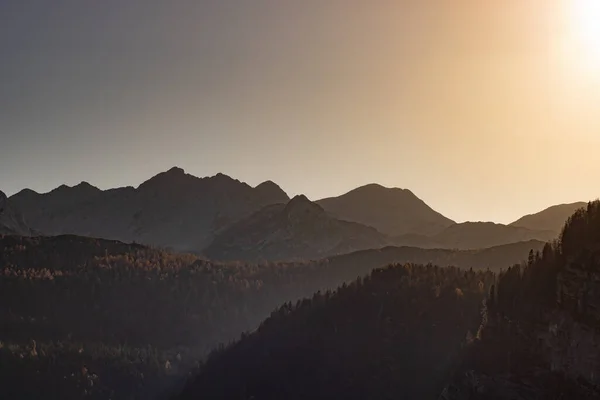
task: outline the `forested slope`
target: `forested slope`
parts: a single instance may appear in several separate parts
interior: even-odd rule
[[[245,335],[236,343],[213,353],[201,368],[199,376],[189,383],[180,399],[342,399],[432,398],[439,392],[447,377],[446,373],[456,360],[463,344],[470,336],[476,334],[480,321],[480,308],[486,289],[494,279],[492,273],[417,265],[398,265],[373,271],[369,276],[340,287],[336,292],[319,292],[311,298],[281,306],[253,334]]]
[[[190,254],[175,254],[139,245],[74,236],[40,237],[0,236],[0,378],[7,383],[0,387],[0,398],[73,398],[74,394],[101,399],[139,398],[154,399],[166,391],[176,391],[187,375],[207,353],[218,345],[238,338],[241,332],[255,329],[271,312],[283,303],[325,292],[369,273],[373,269],[395,262],[437,262],[465,267],[499,265],[506,256],[522,258],[513,247],[469,252],[396,248],[368,251],[316,261],[288,263],[215,263]]]
[[[544,398],[559,399],[596,399],[600,398],[600,335],[600,202],[596,201],[577,211],[566,223],[559,240],[545,246],[541,253],[531,252],[526,265],[515,265],[500,275],[488,301],[481,340],[474,343],[465,354],[465,358],[456,373],[453,384],[449,385],[443,395],[443,399],[492,399],[509,398],[523,400]]]
[[[312,262],[251,264],[226,264],[210,262],[193,255],[175,254],[139,245],[73,236],[33,237],[0,236],[0,358],[0,376],[5,383],[0,388],[0,398],[70,398],[74,392],[94,398],[154,398],[164,390],[177,390],[177,385],[206,353],[220,343],[238,338],[241,332],[253,329],[279,305],[329,289],[362,276],[394,257],[408,257],[402,253],[384,257],[360,258],[353,262],[344,257]]]

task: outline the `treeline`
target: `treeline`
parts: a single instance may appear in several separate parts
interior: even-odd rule
[[[275,308],[285,302],[309,296],[318,291],[325,291],[364,275],[396,254],[381,253],[372,260],[360,258],[354,261],[344,258],[311,262],[248,264],[243,263],[225,264],[214,263],[193,255],[175,254],[138,245],[72,236],[30,238],[3,236],[0,241],[0,377],[7,384],[0,385],[0,398],[72,398],[71,393],[75,389],[80,395],[118,398],[152,398],[169,386],[173,388],[215,346],[238,338],[241,332],[253,329]]]
[[[586,379],[596,373],[594,363],[586,364],[586,357],[592,358],[596,356],[592,347],[588,352],[579,350],[579,339],[572,337],[568,321],[578,322],[592,333],[600,327],[600,202],[595,201],[574,213],[566,223],[558,240],[545,245],[542,251],[530,251],[527,263],[515,265],[500,273],[496,283],[492,286],[484,311],[484,323],[479,340],[467,349],[454,377],[454,384],[449,386],[445,399],[461,399],[467,394],[473,399],[504,398],[543,398],[600,399],[600,389]],[[578,364],[576,368],[568,363]]]
[[[239,338],[240,333],[254,329],[281,304],[335,289],[344,282],[350,282],[396,260],[441,260],[466,265],[491,259],[497,262],[500,249],[488,252],[460,252],[455,257],[451,251],[392,248],[362,252],[318,261],[286,263],[215,263],[194,255],[172,253],[139,245],[71,236],[29,238],[0,235],[0,379],[7,383],[0,386],[0,398],[65,398],[72,398],[71,391],[93,398],[155,398],[169,388],[173,390],[211,349]]]
[[[596,324],[590,319],[597,319],[597,313],[600,309],[599,285],[596,281],[600,273],[600,201],[589,202],[587,207],[579,210],[568,219],[558,240],[545,245],[542,252],[530,252],[526,265],[516,265],[499,274],[498,285],[492,290],[488,305],[489,311],[517,320],[521,319],[538,320],[542,318],[544,313],[552,309],[563,309],[575,317]]]
[[[489,272],[408,264],[374,270],[369,276],[341,286],[337,291],[318,292],[311,298],[281,305],[253,334],[243,336],[238,342],[213,352],[201,367],[199,375],[188,384],[180,399],[329,399],[336,398],[353,399],[432,398],[439,393],[451,366],[457,361],[462,345],[476,336],[481,319],[480,310],[484,296],[495,277]]]

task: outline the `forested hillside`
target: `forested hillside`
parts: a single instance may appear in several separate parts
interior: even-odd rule
[[[593,202],[569,218],[559,239],[545,245],[540,251],[530,250],[527,262],[516,264],[495,277],[490,273],[477,272],[427,266],[399,266],[375,270],[370,276],[340,288],[335,292],[318,293],[309,300],[283,304],[252,334],[242,336],[240,341],[214,352],[200,368],[198,376],[187,384],[180,399],[221,398],[271,399],[368,398],[439,398],[444,400],[491,399],[600,399],[600,337],[597,333],[600,325],[600,202]],[[482,299],[488,285],[491,289],[482,309],[475,301]]]
[[[477,341],[467,352],[454,380],[444,393],[443,399],[488,399],[492,398],[533,399],[543,398],[562,399],[600,399],[600,350],[599,344],[600,313],[600,202],[596,201],[579,210],[566,222],[559,240],[545,246],[542,252],[531,252],[527,264],[513,266],[499,276],[497,284],[491,289],[481,341]],[[464,397],[473,392],[472,397]]]
[[[329,290],[368,274],[374,269],[396,262],[433,262],[467,268],[481,266],[481,270],[519,261],[529,248],[541,248],[542,244],[537,242],[473,251],[429,250],[391,247],[379,250],[370,250],[316,261],[288,263],[215,263],[190,254],[174,254],[140,245],[74,236],[42,237],[0,236],[0,375],[7,383],[0,388],[2,398],[76,398],[83,395],[96,399],[155,398],[177,391],[200,360],[220,343],[226,343],[239,337],[241,332],[255,329],[272,311],[283,304]],[[414,267],[419,271],[423,270],[425,282],[443,280],[447,273],[437,268]],[[462,279],[460,270],[450,268],[452,279]],[[463,276],[488,276],[492,273],[470,272]],[[403,284],[398,285],[397,291],[417,290]],[[403,302],[407,299],[398,297],[393,301]]]
[[[175,254],[139,245],[73,236],[41,237],[0,236],[0,332],[1,350],[0,377],[6,377],[7,384],[0,387],[0,397],[38,398],[41,394],[63,398],[74,391],[102,399],[114,391],[113,400],[136,394],[144,398],[154,398],[164,390],[176,390],[178,384],[205,354],[219,344],[238,338],[241,332],[254,329],[277,307],[284,303],[311,296],[318,291],[324,292],[369,273],[372,269],[396,262],[436,262],[466,267],[504,265],[505,256],[516,263],[524,252],[521,248],[501,248],[470,252],[393,248],[361,252],[317,261],[289,263],[216,263],[188,254]],[[47,384],[55,388],[46,393]]]
[[[382,260],[351,263],[346,260],[327,260],[311,262],[252,264],[222,264],[207,261],[192,255],[178,254],[120,242],[69,236],[31,238],[0,235],[0,332],[1,350],[0,376],[8,383],[0,387],[1,398],[49,398],[66,398],[77,393],[104,398],[114,392],[113,399],[137,395],[141,398],[154,398],[164,390],[176,390],[178,383],[212,347],[238,337],[241,332],[254,328],[280,304],[310,295],[316,291],[328,289],[367,273]]]
[[[494,279],[493,273],[407,264],[374,270],[369,276],[340,287],[334,292],[318,292],[312,298],[280,306],[255,332],[226,348],[213,352],[200,370],[199,376],[189,383],[180,399],[345,399],[430,398],[440,391],[447,377],[446,373],[457,360],[463,344],[478,332],[481,304],[487,289]]]

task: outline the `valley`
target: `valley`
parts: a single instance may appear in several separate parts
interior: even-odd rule
[[[237,384],[266,397],[306,398],[301,387],[262,385],[261,373],[273,375],[268,357],[264,368],[238,362],[242,359],[260,360],[251,354],[255,339],[269,347],[281,340],[290,368],[308,369],[310,363],[322,364],[324,369],[315,376],[303,373],[303,379],[317,379],[311,385],[314,398],[353,393],[374,393],[431,397],[449,383],[449,372],[462,362],[464,336],[492,330],[491,324],[480,327],[479,307],[496,282],[514,270],[509,267],[528,264],[528,254],[547,254],[548,242],[559,236],[554,226],[548,219],[563,218],[555,212],[526,217],[520,222],[508,226],[488,223],[454,223],[433,212],[409,192],[375,187],[384,196],[410,197],[423,211],[405,213],[415,219],[402,234],[376,215],[353,216],[343,195],[341,204],[334,201],[312,202],[303,195],[289,199],[272,181],[254,189],[229,177],[195,178],[173,168],[136,188],[101,191],[84,184],[74,188],[63,187],[43,196],[24,192],[3,200],[0,216],[4,231],[0,238],[0,356],[8,369],[0,369],[0,376],[10,378],[0,394],[8,398],[143,398],[160,399],[200,392],[212,393],[209,398],[235,398]],[[284,321],[298,314],[310,320],[291,324],[319,330],[323,315],[312,323],[312,309],[333,313],[326,319],[333,321],[346,310],[364,306],[365,314],[350,324],[343,318],[328,328],[348,337],[348,344],[333,350],[333,340],[319,334],[330,353],[319,350],[313,338],[303,344],[318,354],[331,354],[328,362],[313,358],[296,367],[292,347],[297,340],[308,340],[319,331],[289,335]],[[389,359],[389,369],[425,368],[409,381],[390,381],[375,391],[374,383],[391,379],[385,369],[356,386],[339,386],[338,380],[346,381],[363,368],[373,372],[386,350],[377,348],[371,361],[347,359],[349,348],[379,340],[398,347],[400,362]],[[462,321],[445,347],[435,350],[427,357],[448,357],[435,371],[428,369],[432,362],[404,352],[440,340],[433,336],[450,332],[444,326],[457,318]],[[229,372],[231,395],[224,393],[220,368],[239,364],[240,372]],[[161,242],[161,235],[180,229],[186,242]],[[235,196],[227,192],[235,187],[250,194],[240,209]],[[211,243],[200,251],[175,251],[192,245],[187,235],[196,243]],[[360,319],[377,314],[371,307],[381,307],[376,326]],[[419,306],[392,311],[385,303]],[[354,324],[373,327],[357,337]],[[137,226],[119,221],[130,211]],[[179,206],[178,194],[195,197]],[[359,369],[339,369],[340,360]],[[424,392],[423,382],[429,378],[435,383]],[[384,297],[368,300],[369,290]],[[382,200],[386,214],[394,203]],[[414,319],[415,326],[393,325]],[[321,380],[332,373],[337,381],[328,382]],[[373,209],[380,209],[376,198],[370,197]],[[344,209],[344,213],[327,211],[324,207]],[[279,368],[279,373],[288,375],[293,372]],[[219,362],[224,357],[240,359]],[[362,198],[357,209],[366,207]],[[396,214],[407,205],[399,204]],[[443,303],[456,309],[440,308]]]

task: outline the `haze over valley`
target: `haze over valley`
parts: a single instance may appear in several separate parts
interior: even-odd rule
[[[366,400],[600,400],[600,133],[600,4],[599,0],[430,1],[270,1],[208,0],[180,2],[154,0],[54,1],[0,1],[0,400]]]

